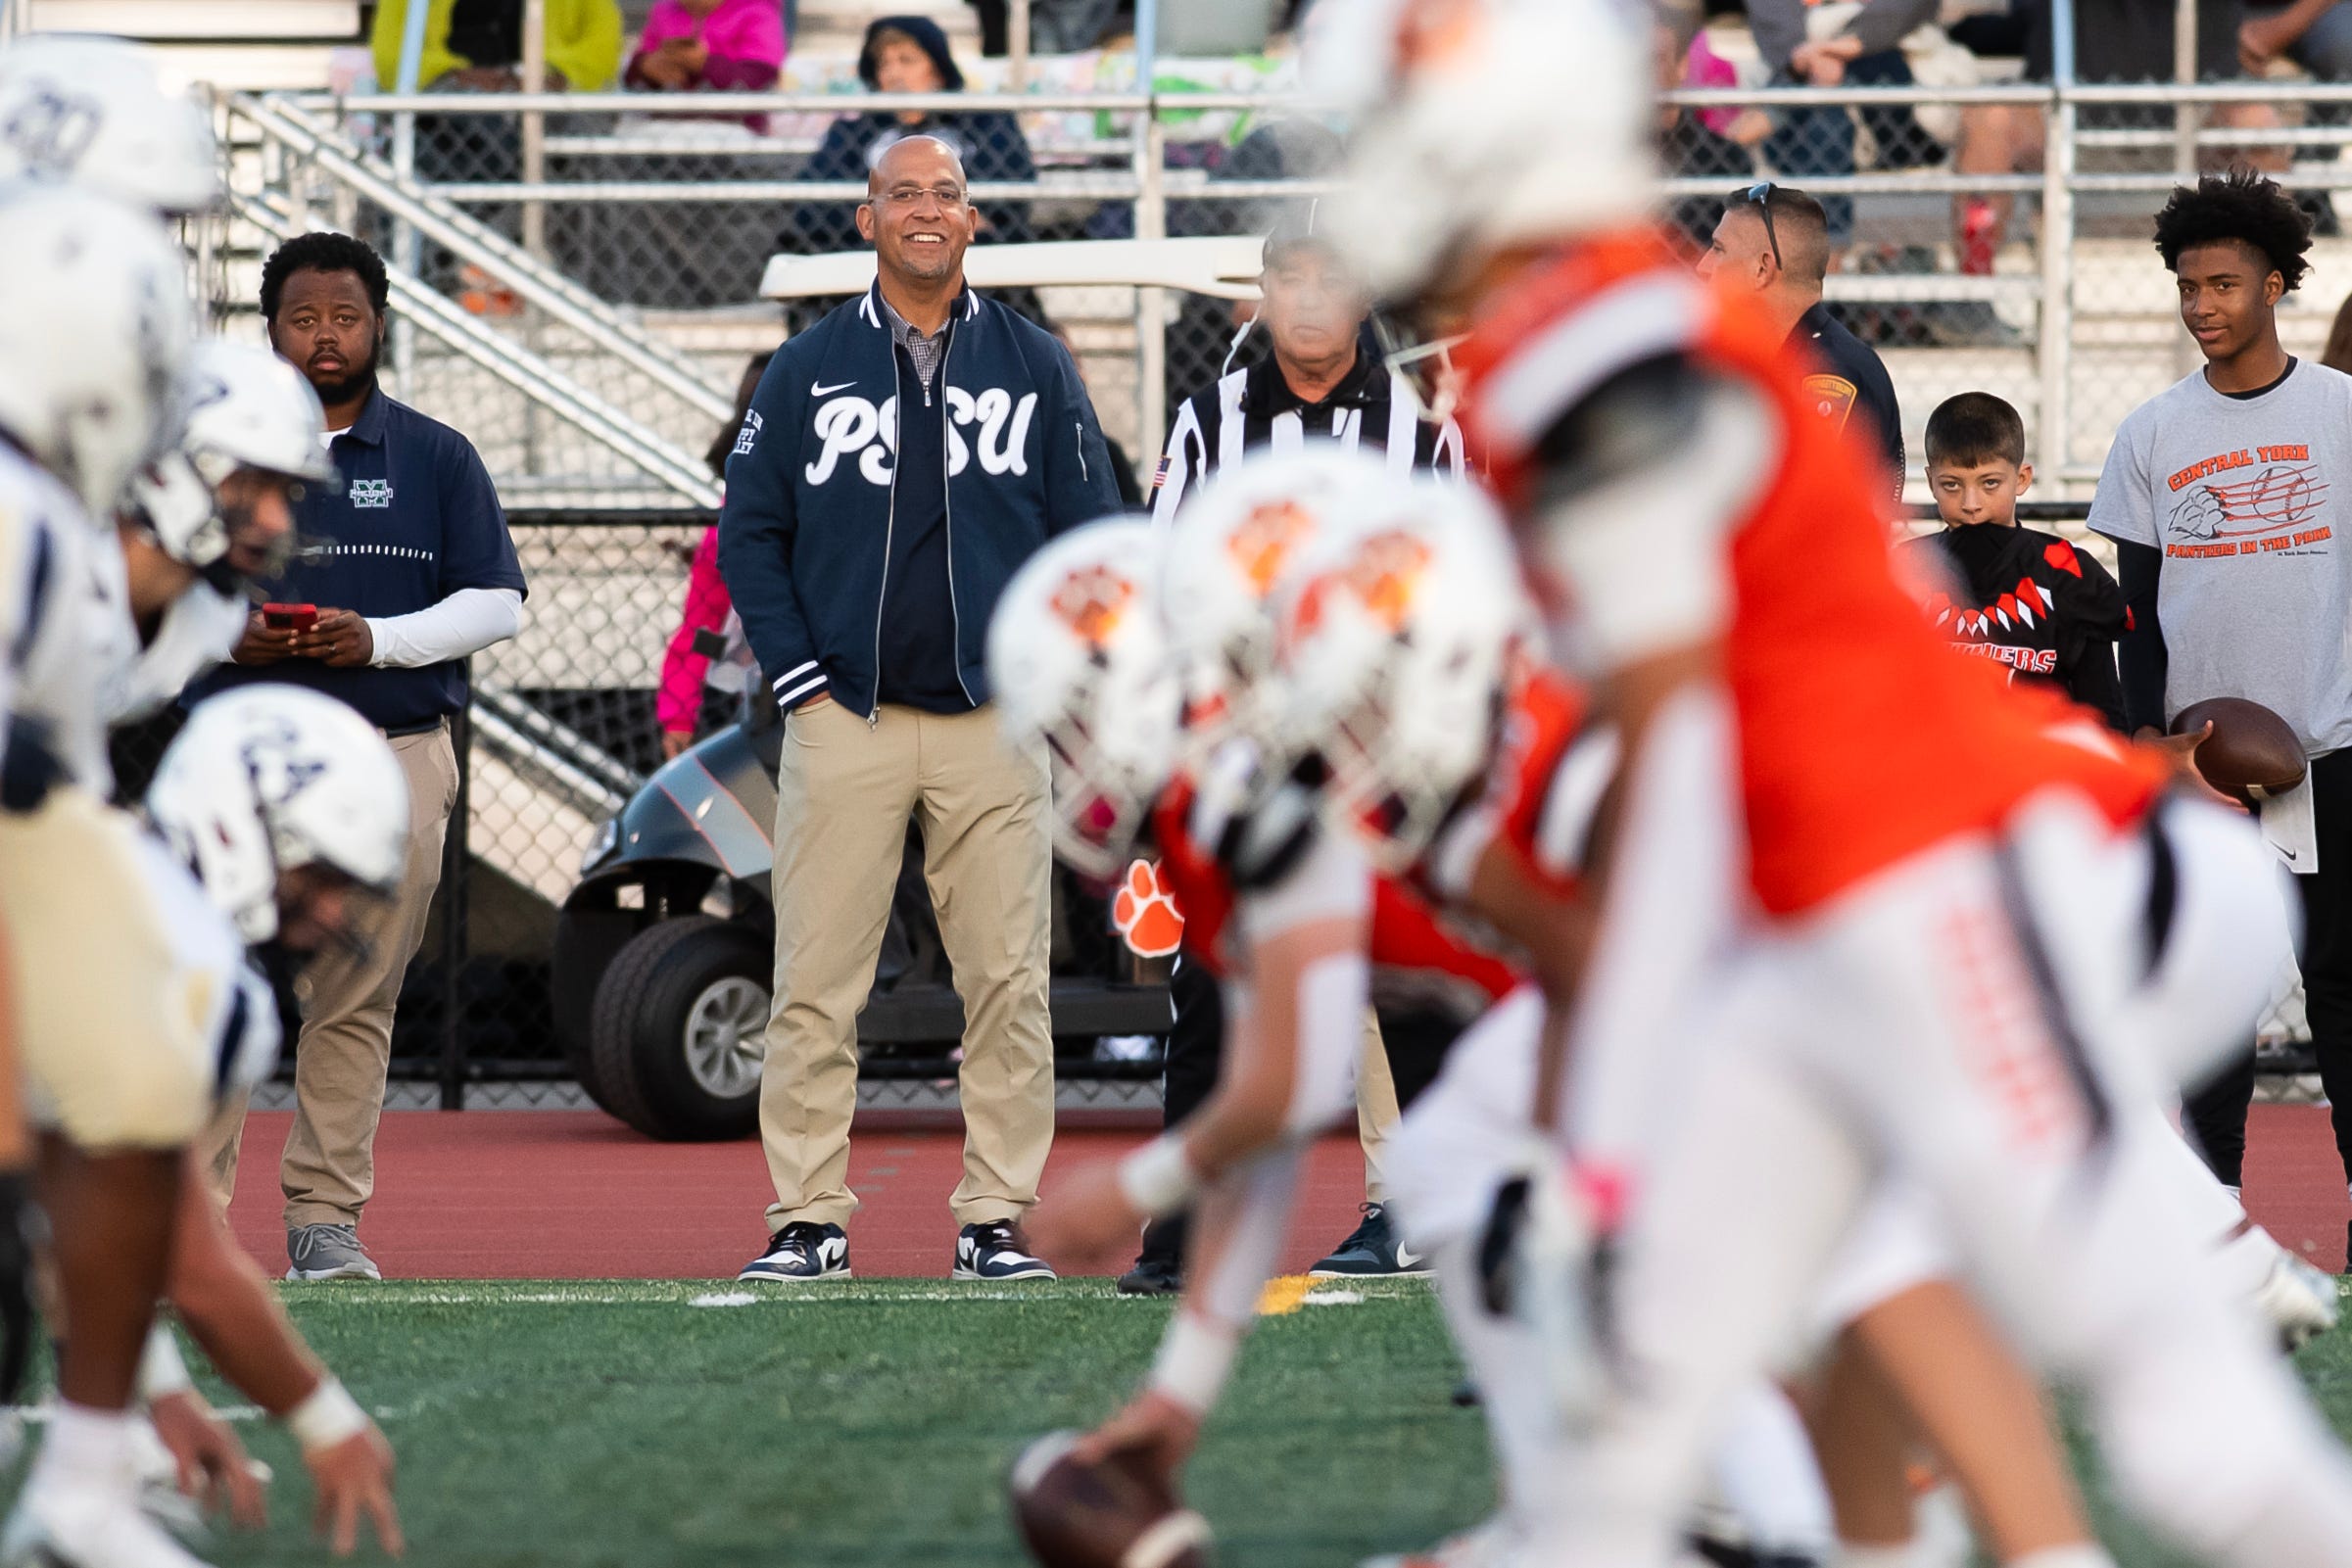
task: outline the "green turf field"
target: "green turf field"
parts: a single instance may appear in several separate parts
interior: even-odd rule
[[[1024,1437],[1105,1414],[1145,1366],[1168,1307],[1114,1298],[1103,1281],[993,1288],[915,1281],[862,1281],[787,1295],[720,1285],[480,1284],[300,1286],[287,1295],[301,1327],[373,1410],[398,1449],[411,1561],[434,1568],[638,1568],[1005,1565],[1022,1562],[1000,1503],[1000,1475]],[[1265,1321],[1194,1467],[1190,1495],[1217,1527],[1224,1568],[1319,1568],[1427,1541],[1483,1513],[1492,1498],[1480,1418],[1448,1402],[1458,1370],[1430,1296],[1416,1285],[1368,1288],[1361,1304],[1312,1306]],[[239,1429],[279,1474],[271,1527],[264,1537],[216,1538],[207,1554],[226,1568],[323,1562],[307,1532],[309,1490],[291,1447],[275,1429],[252,1422]],[[2299,1360],[2340,1429],[2352,1429],[2352,1330],[2306,1349]],[[2170,1568],[2171,1560],[2119,1533],[2123,1568]]]

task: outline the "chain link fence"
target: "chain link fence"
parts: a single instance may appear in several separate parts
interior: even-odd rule
[[[691,107],[552,95],[495,103],[288,96],[228,106],[240,191],[233,219],[200,238],[201,262],[220,315],[250,314],[260,257],[278,237],[322,225],[369,235],[408,280],[389,359],[391,390],[468,434],[498,478],[532,590],[523,635],[475,661],[461,852],[403,998],[396,1072],[435,1082],[453,1106],[472,1083],[563,1078],[578,1068],[579,977],[564,971],[559,929],[586,859],[662,761],[653,693],[682,609],[688,563],[717,498],[703,453],[724,430],[744,365],[835,302],[762,296],[769,259],[846,246],[863,182],[811,178],[839,100],[718,94]],[[1832,307],[1889,364],[1914,459],[1928,411],[1962,389],[1997,392],[2024,412],[2044,497],[2082,503],[2123,415],[2192,366],[2166,274],[2149,247],[2149,217],[2181,171],[2250,153],[2277,166],[2322,223],[2312,279],[2280,319],[2291,351],[2316,358],[2352,266],[2333,220],[2352,88],[2214,84],[2187,90],[1892,84],[1858,73],[1836,91],[1732,87],[1668,93],[1661,114],[1666,218],[1695,258],[1729,200],[1761,179],[1801,186],[1829,206],[1839,263],[1827,286]],[[1026,170],[976,135],[969,169],[988,226],[982,242],[1263,234],[1282,206],[1327,190],[1341,143],[1322,117],[1270,99],[1205,94],[1188,101],[1105,93],[1058,100],[872,99],[882,112],[993,114],[1029,132]],[[1247,307],[1235,290],[1067,281],[1001,293],[1066,333],[1113,440],[1148,478],[1170,409],[1227,368]],[[1065,972],[1121,975],[1094,905],[1065,885],[1057,951]],[[1065,1068],[1116,1079],[1149,1072],[1149,1055],[1067,1040]],[[876,1052],[882,1082],[897,1050],[910,1082],[943,1069],[938,1047],[885,1041]],[[724,877],[658,912],[708,913]]]

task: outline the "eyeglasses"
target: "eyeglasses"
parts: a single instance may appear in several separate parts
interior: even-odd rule
[[[951,209],[962,206],[966,198],[966,192],[960,187],[939,187],[898,186],[880,193],[878,200],[902,210],[912,209],[927,199],[935,201],[942,208]]]
[[[1738,200],[1758,206],[1776,268],[1786,269],[1778,245],[1771,202],[1777,188],[1772,181],[1762,181],[1748,187]]]

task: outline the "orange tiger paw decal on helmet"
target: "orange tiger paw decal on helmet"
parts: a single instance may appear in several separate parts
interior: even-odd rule
[[[1113,925],[1132,952],[1146,958],[1167,957],[1178,951],[1185,922],[1171,893],[1161,882],[1157,863],[1140,859],[1131,863],[1112,904]]]

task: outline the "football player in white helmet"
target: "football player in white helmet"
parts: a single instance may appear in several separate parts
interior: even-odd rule
[[[278,1044],[274,998],[246,959],[247,948],[272,942],[300,960],[336,946],[355,946],[396,891],[404,867],[409,796],[397,761],[380,736],[348,706],[304,688],[264,683],[235,689],[197,705],[164,756],[142,805],[156,850],[155,881],[176,910],[175,926],[192,955],[237,1001],[223,1009],[216,1033],[224,1099],[241,1097],[269,1071]],[[363,1518],[396,1554],[402,1539],[391,1494],[392,1454],[380,1432],[306,1347],[262,1272],[230,1232],[189,1152],[168,1290],[168,1305],[227,1380],[294,1433],[318,1492],[321,1529],[338,1554],[353,1550]],[[260,1491],[238,1441],[215,1418],[186,1376],[168,1330],[159,1323],[140,1376],[150,1414],[181,1476],[226,1492],[241,1521],[258,1511]]]
[[[987,652],[1000,728],[1013,742],[1041,744],[1050,762],[1053,844],[1065,863],[1105,882],[1118,876],[1177,759],[1182,698],[1165,634],[1151,599],[1151,569],[1160,543],[1145,525],[1107,519],[1062,537],[1044,548],[1009,586],[990,624]]]
[[[1930,1187],[1973,1277],[2035,1355],[2083,1379],[2123,1491],[2207,1557],[2238,1564],[2341,1561],[2352,1535],[2352,1476],[2284,1373],[2259,1356],[2160,1190],[2149,1067],[2119,1046],[2136,926],[2128,913],[2153,863],[2124,827],[2251,869],[2258,844],[2162,802],[2158,765],[2052,741],[2023,704],[1957,667],[1897,605],[1868,466],[1800,393],[1803,366],[1767,325],[1661,260],[1650,221],[1652,119],[1633,29],[1605,0],[1369,0],[1329,23],[1323,67],[1355,117],[1358,197],[1332,205],[1332,230],[1376,290],[1434,331],[1469,328],[1458,351],[1471,430],[1515,519],[1529,575],[1627,735],[1596,964],[1623,966],[1626,993],[1710,1003],[1683,1025],[1704,1051],[1668,1156],[1655,1162],[1621,1253],[1618,1319],[1643,1377],[1619,1385],[1559,1472],[1543,1562],[1633,1568],[1661,1562],[1711,1421],[1792,1322],[1882,1164]],[[1589,94],[1532,80],[1543,60],[1588,62]],[[2284,932],[2277,911],[2225,939],[2270,958]],[[1985,1070],[1989,1053],[2036,1076],[2037,1090],[2010,1094]],[[2040,1560],[2089,1565],[2107,1558],[2079,1537]],[[1655,1011],[1606,1022],[1655,1035]]]
[[[124,687],[109,695],[108,717],[117,726],[146,717],[176,697],[199,674],[227,658],[248,626],[247,583],[280,572],[294,546],[292,505],[304,487],[336,485],[336,469],[316,438],[323,420],[316,395],[301,372],[263,346],[212,340],[198,346],[175,393],[173,449],[133,476],[120,522],[131,607],[144,646]]]
[[[108,506],[156,441],[167,394],[186,353],[190,316],[181,257],[154,217],[68,185],[18,180],[0,194],[0,611],[10,733],[0,764],[0,916],[13,949],[20,1049],[31,1119],[40,1131],[40,1197],[52,1222],[58,1284],[73,1333],[58,1363],[59,1401],[0,1557],[45,1550],[66,1563],[148,1565],[190,1561],[137,1513],[127,1479],[132,1383],[166,1274],[182,1150],[209,1113],[211,1078],[205,1039],[168,920],[145,885],[136,825],[103,805],[111,784],[96,698],[108,669],[133,645]]]
[[[33,33],[0,46],[0,179],[24,176],[67,182],[168,216],[195,214],[215,206],[221,188],[220,164],[210,119],[193,96],[168,90],[158,73],[151,51],[126,40],[83,34]]]
[[[1083,1262],[1130,1242],[1143,1220],[1197,1209],[1185,1293],[1146,1385],[1128,1404],[1077,1444],[1081,1461],[1119,1456],[1173,1487],[1227,1376],[1285,1231],[1304,1145],[1350,1107],[1371,974],[1376,931],[1410,928],[1393,951],[1436,981],[1448,940],[1403,899],[1376,926],[1372,872],[1358,848],[1317,822],[1313,790],[1289,777],[1305,760],[1280,743],[1272,663],[1272,594],[1316,531],[1388,478],[1379,463],[1314,454],[1255,456],[1225,471],[1167,533],[1154,604],[1152,537],[1141,524],[1108,524],[1061,539],[1026,565],[999,604],[989,645],[1000,693],[1031,684],[1023,722],[1085,765],[1077,798],[1057,803],[1090,864],[1115,870],[1148,810],[1163,879],[1185,916],[1185,952],[1222,980],[1227,1044],[1216,1090],[1192,1117],[1127,1160],[1075,1171],[1048,1193],[1027,1222],[1038,1249]],[[1177,692],[1164,662],[1173,651],[1187,671],[1191,712],[1181,738],[1174,731]],[[1510,985],[1510,969],[1489,959],[1479,972],[1482,1001]],[[1144,718],[1097,709],[1140,693]],[[1149,771],[1177,769],[1148,801]],[[1165,633],[1128,623],[1156,610]],[[1106,748],[1098,737],[1144,730]]]

